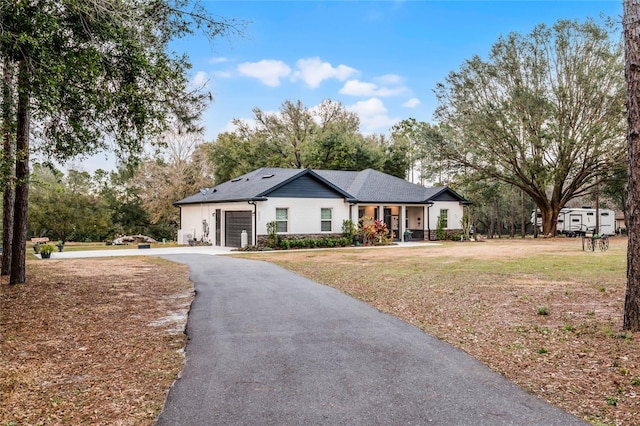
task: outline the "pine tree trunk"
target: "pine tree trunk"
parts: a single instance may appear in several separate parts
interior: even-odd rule
[[[625,299],[623,327],[626,330],[640,331],[640,13],[639,0],[623,0],[624,10],[623,25],[625,45],[625,71],[627,83],[627,102],[628,124],[627,142],[628,146],[628,189],[629,193],[627,210],[628,216],[627,290]]]
[[[501,238],[502,230],[502,220],[500,206],[500,202],[498,199],[496,202],[496,225],[497,235],[499,239]]]
[[[12,253],[11,270],[9,284],[20,284],[26,282],[26,264],[27,217],[29,182],[29,137],[30,115],[30,82],[29,73],[26,62],[22,61],[19,65],[18,78],[17,130],[16,139],[16,180]]]
[[[525,194],[523,190],[521,190],[521,238],[526,238],[526,227],[525,216],[526,218],[525,211]]]
[[[13,184],[14,167],[13,166],[14,160],[13,156],[14,152],[14,136],[12,128],[14,104],[13,87],[13,66],[8,60],[4,62],[3,71],[2,106],[2,131],[3,143],[2,172],[2,182],[4,183],[3,202],[3,239],[2,243],[3,249],[2,261],[0,269],[0,275],[9,275],[11,266],[12,252],[14,199]]]
[[[516,220],[515,218],[516,214],[515,201],[515,189],[512,185],[511,190],[511,212],[510,233],[510,238],[514,239],[515,235],[515,224]]]

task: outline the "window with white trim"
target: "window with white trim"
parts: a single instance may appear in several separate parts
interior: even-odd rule
[[[321,208],[321,231],[324,232],[331,232],[332,230],[332,209],[330,208]]]
[[[448,228],[448,209],[441,209],[439,218],[440,222],[445,229]]]
[[[288,232],[288,208],[276,208],[276,231],[279,233],[284,233]]]

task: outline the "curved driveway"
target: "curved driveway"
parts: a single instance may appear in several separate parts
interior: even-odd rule
[[[171,388],[157,425],[510,425],[585,425],[581,420],[546,403],[516,386],[466,354],[414,327],[385,314],[336,290],[301,277],[269,263],[221,256],[171,254],[162,257],[189,265],[197,294],[190,310],[187,326],[186,362],[181,377]]]

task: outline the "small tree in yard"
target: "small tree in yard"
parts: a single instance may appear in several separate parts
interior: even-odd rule
[[[266,224],[267,230],[267,246],[271,248],[276,248],[278,247],[279,239],[277,232],[277,222],[275,221],[271,221]]]
[[[436,231],[436,236],[438,240],[445,240],[446,238],[446,230],[445,228],[446,224],[446,220],[447,220],[445,216],[440,215],[438,218],[437,226]]]
[[[470,213],[468,208],[465,208],[463,214],[461,222],[463,233],[465,240],[469,241],[470,239],[471,230],[472,224],[472,217]]]
[[[350,219],[345,219],[347,220],[343,220],[342,229],[342,234],[344,238],[348,239],[349,242],[353,242],[353,239],[357,232],[356,226],[355,226],[354,222]]]

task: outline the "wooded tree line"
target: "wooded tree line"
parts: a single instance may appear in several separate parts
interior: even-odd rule
[[[235,131],[220,134],[215,141],[207,146],[210,161],[214,167],[215,182],[223,182],[261,167],[305,168],[339,170],[362,170],[371,168],[405,179],[409,160],[407,153],[408,146],[405,140],[393,136],[377,135],[364,135],[359,132],[360,122],[356,114],[347,110],[341,103],[327,99],[312,110],[298,101],[285,100],[277,113],[266,113],[258,108],[253,109],[254,117],[252,123],[234,119]]]
[[[205,145],[197,145],[201,140],[201,133],[184,131],[177,128],[171,128],[163,134],[154,151],[136,163],[123,164],[117,171],[97,170],[93,175],[85,171],[71,170],[64,172],[54,168],[49,164],[35,164],[31,176],[31,189],[29,198],[28,237],[46,236],[53,240],[74,241],[111,241],[118,235],[144,234],[159,239],[175,240],[179,224],[179,211],[172,203],[196,192],[201,188],[213,186],[212,169],[206,159]]]
[[[223,181],[259,167],[304,167],[354,170],[370,167],[420,183],[432,185],[447,184],[472,200],[475,225],[489,234],[513,233],[523,228],[523,211],[528,225],[531,210],[538,208],[542,215],[544,235],[555,234],[555,225],[560,209],[577,200],[594,206],[594,193],[610,207],[624,212],[626,199],[625,88],[623,47],[618,23],[562,20],[551,26],[539,25],[526,35],[514,33],[499,38],[486,58],[476,56],[464,62],[459,70],[451,72],[435,90],[439,103],[435,125],[408,118],[392,127],[390,137],[359,135],[357,117],[337,102],[326,101],[312,111],[298,103],[286,101],[277,114],[267,114],[256,107],[254,123],[235,121],[236,131],[220,135],[210,148],[216,181]]]
[[[165,131],[167,121],[171,116],[188,127],[204,107],[205,94],[189,90],[187,71],[190,65],[186,57],[174,53],[168,46],[171,40],[199,31],[212,38],[232,32],[236,29],[233,22],[216,19],[196,2],[184,0],[157,0],[149,3],[125,0],[17,0],[0,2],[0,65],[2,69],[1,118],[3,153],[0,181],[4,189],[3,208],[3,238],[2,275],[10,275],[10,284],[25,283],[25,261],[31,154],[37,150],[49,158],[63,162],[69,159],[85,156],[110,148],[123,158],[138,158],[148,137]]]
[[[540,25],[526,35],[513,33],[499,38],[485,59],[474,55],[435,88],[438,101],[436,125],[407,119],[392,128],[389,136],[360,134],[358,117],[331,99],[312,109],[287,99],[276,114],[255,109],[252,123],[235,120],[236,131],[220,134],[215,141],[197,145],[177,137],[200,134],[196,123],[205,104],[205,94],[188,90],[188,59],[170,52],[169,41],[198,30],[213,38],[237,31],[232,21],[216,20],[195,2],[184,0],[156,0],[145,7],[138,2],[115,0],[32,0],[0,3],[1,126],[4,149],[0,178],[3,188],[3,241],[2,274],[10,274],[11,284],[25,282],[26,236],[50,233],[65,239],[103,239],[107,233],[148,230],[158,236],[175,231],[177,211],[171,204],[177,199],[259,167],[302,167],[351,170],[371,168],[428,185],[447,184],[473,201],[474,220],[491,232],[516,229],[515,205],[522,213],[535,205],[542,213],[544,234],[553,234],[559,210],[569,202],[604,188],[614,203],[626,203],[626,93],[623,46],[618,24],[561,20],[552,26]],[[36,150],[58,162],[85,156],[110,148],[124,161],[120,171],[89,176],[78,171],[64,174],[40,166],[30,174],[30,155]],[[166,150],[143,156],[143,146],[150,140]],[[637,11],[637,2],[629,1],[625,10]],[[38,183],[30,195],[30,177]],[[29,209],[29,200],[39,207]]]
[[[553,27],[539,26],[529,35],[511,34],[498,40],[485,60],[475,57],[465,62],[459,71],[453,72],[436,88],[440,103],[437,114],[441,121],[436,125],[409,119],[396,123],[389,135],[364,135],[359,132],[359,118],[337,101],[326,100],[312,109],[298,101],[284,101],[277,113],[267,113],[255,107],[253,121],[234,120],[236,130],[218,135],[217,140],[203,143],[200,132],[172,121],[155,145],[162,147],[138,163],[113,174],[101,175],[103,189],[94,181],[90,194],[101,199],[101,206],[109,206],[112,232],[125,232],[132,229],[120,212],[138,217],[138,231],[166,239],[176,230],[178,211],[171,204],[178,199],[260,167],[280,167],[352,170],[371,168],[427,185],[448,185],[471,200],[472,225],[480,232],[492,235],[519,235],[530,229],[530,212],[537,207],[543,214],[545,233],[552,233],[557,211],[572,201],[592,205],[595,188],[608,207],[624,210],[626,187],[624,131],[624,82],[620,52],[621,44],[612,25],[599,26],[592,22],[559,21]],[[48,228],[42,224],[28,229],[31,234],[52,233],[71,236],[63,225]],[[106,239],[103,231],[73,237]],[[120,198],[106,191],[107,187],[120,188]],[[34,211],[29,217],[32,224],[40,216]]]

